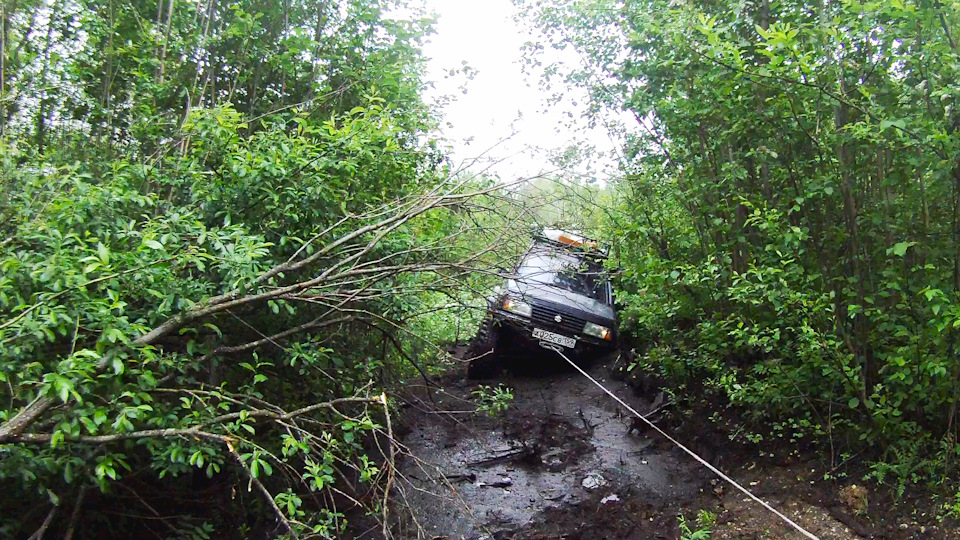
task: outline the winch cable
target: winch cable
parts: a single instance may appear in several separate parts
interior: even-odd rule
[[[540,346],[549,350],[553,350],[585,377],[604,392],[669,441],[688,454],[719,477],[774,514],[806,537],[813,540],[820,540],[817,536],[809,532],[751,492],[665,432],[629,405],[591,376],[563,353],[559,345],[541,341]]]

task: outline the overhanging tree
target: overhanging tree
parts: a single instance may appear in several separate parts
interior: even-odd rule
[[[422,101],[420,42],[430,21],[391,19],[399,5],[391,2],[112,1],[91,2],[4,2],[0,110],[0,215],[4,237],[0,246],[0,484],[10,496],[0,497],[2,534],[92,537],[97,534],[208,534],[241,526],[264,535],[339,534],[347,507],[378,515],[389,536],[387,509],[396,452],[383,391],[408,376],[429,377],[430,360],[409,354],[425,342],[409,332],[409,320],[438,309],[440,295],[462,304],[498,263],[492,246],[504,247],[498,227],[522,217],[491,183],[451,171],[429,134],[436,120]],[[191,494],[198,484],[238,499],[195,501]],[[494,219],[476,215],[493,202],[505,212]],[[111,513],[116,502],[129,500],[130,516]]]

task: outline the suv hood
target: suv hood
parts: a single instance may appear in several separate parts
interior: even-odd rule
[[[615,315],[613,307],[588,297],[559,288],[546,285],[541,283],[528,281],[519,281],[511,279],[507,281],[506,286],[507,291],[517,295],[523,299],[539,299],[562,305],[567,305],[606,321],[615,322]]]

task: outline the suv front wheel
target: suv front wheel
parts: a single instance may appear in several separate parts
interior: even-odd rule
[[[498,333],[491,318],[485,317],[480,324],[477,334],[471,343],[467,351],[468,364],[466,376],[470,379],[480,379],[491,378],[497,375],[502,368],[500,356],[497,351]]]

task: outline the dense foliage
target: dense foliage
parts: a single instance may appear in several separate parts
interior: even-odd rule
[[[431,24],[392,1],[262,2],[244,0],[67,2],[60,0],[0,2],[3,35],[0,74],[0,476],[0,537],[25,537],[38,530],[67,538],[146,537],[336,536],[348,518],[389,520],[385,504],[393,480],[390,384],[427,373],[444,356],[435,343],[456,337],[456,319],[444,310],[460,307],[485,278],[472,272],[502,237],[470,207],[490,186],[450,172],[430,135],[436,120],[421,100],[423,64],[418,45]]]
[[[815,437],[823,442],[832,468],[853,454],[867,459],[877,480],[892,483],[899,494],[911,481],[955,479],[957,462],[960,324],[960,172],[957,50],[960,24],[955,3],[891,0],[864,2],[594,0],[521,3],[549,42],[574,48],[585,61],[584,69],[569,73],[549,66],[546,72],[590,89],[594,107],[622,108],[633,113],[637,123],[629,128],[619,209],[609,221],[609,234],[622,240],[624,324],[651,347],[643,363],[691,389],[702,388],[724,397],[766,427],[751,436]]]
[[[470,336],[479,313],[471,309],[500,266],[512,264],[529,222],[601,229],[616,245],[624,330],[637,339],[641,368],[658,371],[676,385],[678,397],[718,397],[755,422],[745,436],[821,442],[831,471],[858,459],[899,494],[915,481],[951,483],[960,457],[960,169],[959,14],[952,3],[638,0],[560,0],[520,2],[552,47],[573,47],[585,62],[575,73],[547,65],[546,74],[589,89],[593,108],[614,107],[632,112],[620,181],[606,187],[538,182],[513,190],[451,170],[431,136],[438,120],[423,101],[421,42],[431,23],[401,1],[111,0],[18,0],[0,2],[0,447],[0,536],[19,537],[39,531],[66,537],[337,536],[348,521],[369,520],[389,534],[394,445],[389,388],[414,376],[425,381],[447,359],[442,346]]]

